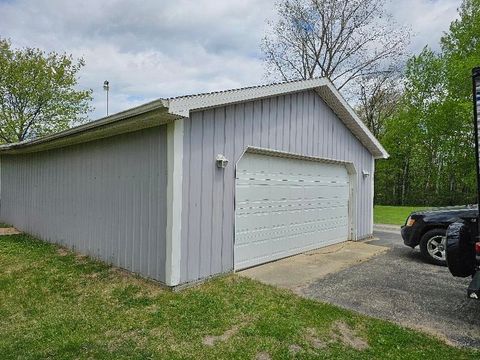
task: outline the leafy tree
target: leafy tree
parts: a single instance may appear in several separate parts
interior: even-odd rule
[[[24,140],[67,129],[75,123],[86,121],[85,115],[91,110],[90,104],[92,90],[76,90],[78,72],[85,64],[83,59],[74,60],[72,56],[53,52],[47,53],[35,48],[13,49],[10,41],[0,38],[0,141],[10,143]]]
[[[476,183],[473,126],[471,68],[480,65],[480,0],[464,0],[459,10],[460,17],[452,23],[449,30],[441,39],[441,49],[438,54],[426,48],[418,55],[411,58],[406,67],[402,100],[396,113],[386,121],[385,130],[381,140],[391,155],[391,159],[378,164],[376,178],[376,203],[402,204],[449,205],[476,202]]]
[[[390,200],[388,202],[403,204],[408,201],[409,195],[413,193],[413,188],[417,187],[419,181],[424,181],[432,172],[423,168],[427,163],[431,166],[435,154],[438,139],[434,137],[439,134],[432,126],[438,125],[439,122],[429,122],[435,108],[441,100],[438,95],[442,93],[441,71],[443,63],[439,57],[426,47],[418,56],[413,56],[407,63],[405,73],[403,98],[396,114],[386,123],[385,132],[382,140],[387,149],[391,154],[391,158],[384,167],[388,172],[387,183],[382,183],[381,179],[382,167],[379,167],[379,181],[386,189],[380,192]],[[418,178],[414,175],[420,170],[426,176]]]
[[[479,61],[480,53],[480,0],[464,0],[459,9],[460,18],[452,22],[448,32],[442,37],[441,42],[443,55],[448,63],[447,81],[449,86],[449,92],[451,97],[464,100],[471,97],[471,69],[476,66],[480,65]]]

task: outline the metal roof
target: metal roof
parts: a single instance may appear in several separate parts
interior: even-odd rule
[[[331,82],[323,78],[292,81],[221,91],[175,97],[167,99],[161,99],[64,131],[41,138],[12,144],[0,145],[0,153],[9,153],[30,152],[65,146],[153,126],[161,125],[182,117],[188,117],[191,111],[206,109],[225,105],[238,103],[309,90],[315,90],[320,96],[375,158],[388,158],[388,153],[359,118]]]

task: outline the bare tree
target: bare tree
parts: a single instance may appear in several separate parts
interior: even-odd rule
[[[269,75],[280,76],[283,80],[306,79],[317,77],[327,77],[340,89],[350,82],[360,77],[376,73],[391,60],[402,56],[410,35],[409,30],[395,26],[390,16],[384,10],[385,0],[282,0],[277,3],[278,21],[270,26],[270,30],[263,40],[262,45]]]
[[[359,79],[360,88],[356,110],[357,113],[376,138],[382,134],[386,120],[392,116],[396,111],[400,101],[402,92],[400,82],[397,76],[397,72],[392,70],[373,75],[365,76]]]

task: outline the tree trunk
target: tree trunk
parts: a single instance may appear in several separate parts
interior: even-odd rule
[[[404,165],[402,177],[402,181],[401,198],[401,205],[403,206],[405,203],[405,195],[407,191],[407,186],[408,182],[407,180],[409,169],[409,159],[407,158]]]

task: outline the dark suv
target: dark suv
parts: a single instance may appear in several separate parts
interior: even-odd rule
[[[478,205],[470,205],[461,207],[439,208],[422,211],[412,212],[401,229],[401,232],[405,245],[414,248],[419,245],[421,252],[425,259],[432,263],[439,265],[446,265],[445,241],[446,237],[446,231],[449,225],[466,217],[478,217]]]

